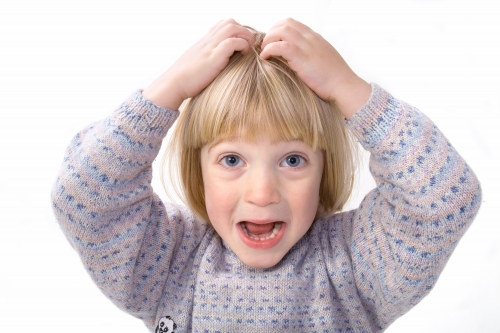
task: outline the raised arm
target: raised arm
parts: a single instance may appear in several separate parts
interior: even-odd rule
[[[375,84],[370,85],[356,75],[332,46],[318,34],[303,24],[292,19],[286,19],[273,26],[264,40],[261,56],[266,59],[272,56],[283,56],[305,83],[323,99],[334,101],[348,121],[347,125],[360,142],[371,154],[370,168],[378,187],[368,194],[356,211],[339,214],[337,222],[343,225],[343,237],[350,252],[352,269],[360,298],[373,321],[374,329],[382,329],[406,312],[426,295],[434,285],[457,243],[475,217],[481,202],[481,190],[476,176],[445,137],[425,115],[415,108],[395,98]]]
[[[151,165],[159,150],[162,139],[177,116],[177,112],[161,108],[143,98],[140,92],[136,92],[112,114],[104,120],[93,124],[77,134],[67,149],[62,166],[52,192],[53,210],[60,225],[67,238],[79,255],[87,271],[102,292],[124,310],[142,319],[151,317],[157,299],[147,296],[148,302],[144,302],[144,284],[157,283],[156,293],[166,275],[161,273],[167,268],[176,246],[176,236],[182,235],[185,225],[176,223],[176,218],[182,215],[180,211],[167,210],[150,186],[152,174]],[[154,271],[148,271],[148,261],[152,255],[159,256],[159,264]]]
[[[184,99],[195,95],[213,80],[228,61],[233,52],[250,50],[249,41],[253,36],[249,31],[232,20],[226,20],[218,23],[210,32],[183,55],[170,69],[142,93],[136,92],[107,118],[88,127],[76,135],[66,152],[62,166],[52,192],[53,210],[67,238],[79,254],[86,269],[103,293],[124,310],[142,319],[151,326],[168,276],[177,270],[190,269],[182,264],[187,262],[199,243],[206,229],[204,224],[196,223],[192,215],[184,209],[170,205],[165,206],[151,188],[152,164],[159,151],[162,140],[178,115],[177,109]],[[173,260],[177,261],[178,265],[171,265]]]
[[[372,84],[372,96],[366,105],[353,116],[348,126],[363,146],[371,153],[370,170],[378,186],[366,196],[358,209],[350,213],[344,221],[344,234],[350,248],[354,273],[359,294],[364,300],[365,307],[370,310],[381,327],[385,327],[420,301],[432,289],[456,245],[472,222],[481,204],[481,189],[477,178],[471,169],[432,121],[416,108],[395,98],[376,84]]]

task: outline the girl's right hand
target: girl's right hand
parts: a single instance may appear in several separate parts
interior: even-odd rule
[[[196,96],[199,93],[215,79],[218,74],[225,68],[234,52],[239,51],[245,54],[250,51],[255,41],[252,33],[247,29],[232,19],[228,19],[219,22],[200,40],[192,46],[163,74],[142,92],[143,96],[157,105],[173,110],[177,110],[185,99]]]

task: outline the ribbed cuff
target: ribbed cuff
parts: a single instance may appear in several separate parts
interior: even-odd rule
[[[142,94],[142,90],[137,90],[116,110],[112,117],[123,125],[128,127],[138,134],[152,136],[159,138],[163,138],[178,117],[180,112],[161,107],[157,105],[145,98]]]
[[[365,149],[369,149],[375,147],[390,133],[401,114],[402,102],[396,99],[386,91],[375,83],[371,83],[372,92],[368,101],[349,121],[345,121],[347,126]]]

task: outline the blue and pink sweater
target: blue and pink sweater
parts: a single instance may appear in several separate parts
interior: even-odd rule
[[[210,226],[193,215],[187,208],[162,202],[151,188],[152,164],[159,151],[162,140],[179,113],[155,105],[143,97],[140,92],[134,94],[107,118],[88,127],[76,135],[67,150],[62,167],[52,192],[53,209],[65,235],[79,254],[86,269],[103,293],[123,310],[143,320],[150,332],[247,332],[381,332],[420,301],[433,287],[457,243],[474,219],[481,202],[481,190],[474,173],[433,123],[417,109],[394,97],[373,83],[371,98],[346,125],[371,154],[370,168],[377,185],[355,210],[339,213],[317,220],[306,234],[275,267],[264,269],[245,267]]]

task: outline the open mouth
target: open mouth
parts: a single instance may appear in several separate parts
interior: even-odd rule
[[[286,223],[279,221],[272,222],[268,223],[255,223],[247,221],[243,221],[238,224],[238,229],[240,236],[245,244],[250,247],[255,248],[261,249],[265,249],[273,247],[280,241],[283,235],[286,228]]]
[[[247,236],[255,240],[259,240],[261,241],[276,237],[276,236],[281,228],[283,222],[276,222],[264,224],[257,224],[249,222],[241,222],[240,224],[242,229]]]

